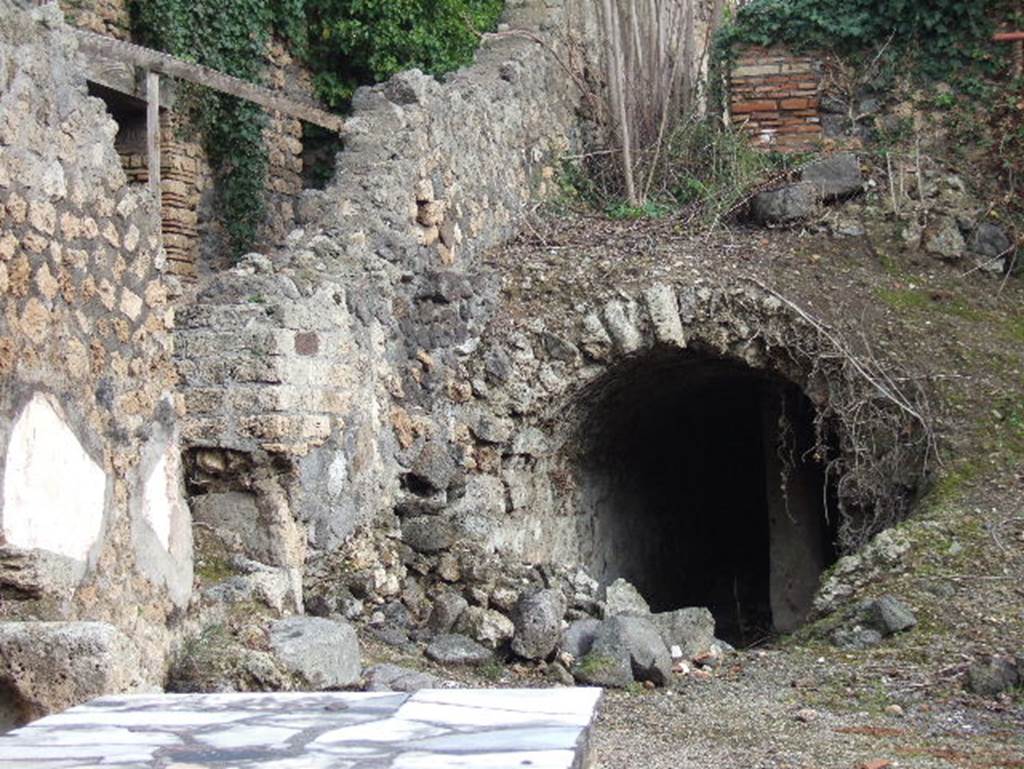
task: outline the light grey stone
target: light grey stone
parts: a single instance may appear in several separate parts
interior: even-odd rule
[[[274,656],[287,671],[302,678],[312,687],[319,690],[340,688],[350,686],[359,680],[361,667],[359,643],[354,629],[347,623],[314,617],[296,616],[276,621],[271,624],[269,634],[271,650]]]
[[[515,631],[511,644],[512,651],[518,655],[527,659],[544,660],[553,653],[559,642],[562,629],[562,622],[567,606],[561,590],[545,589],[519,598],[513,613],[513,620]]]
[[[492,650],[500,648],[512,637],[515,631],[515,627],[509,618],[497,611],[479,606],[469,606],[460,616],[455,625],[456,632],[470,637]]]
[[[141,685],[139,652],[129,639],[112,625],[101,622],[0,622],[0,675],[7,688],[0,704],[0,730],[18,726],[51,713],[58,712],[102,695],[131,691]]]
[[[909,630],[916,626],[917,622],[916,618],[911,610],[894,596],[885,595],[880,598],[866,602],[860,606],[859,610],[862,623],[876,630],[884,636],[888,636]]]
[[[951,261],[959,260],[965,252],[967,245],[955,218],[948,216],[944,216],[939,218],[926,227],[923,236],[923,247],[926,252],[942,260]]]
[[[814,217],[818,212],[819,196],[816,186],[809,182],[802,182],[783,187],[779,189],[763,192],[755,196],[751,203],[752,216],[757,223],[764,225],[786,225],[808,220]]]
[[[367,682],[366,691],[383,691],[414,692],[423,689],[435,689],[440,687],[441,683],[440,679],[428,673],[388,663],[382,663],[368,668],[364,674]]]
[[[635,587],[623,578],[619,578],[606,588],[606,596],[605,600],[607,617],[621,614],[650,615],[650,608],[647,602]]]
[[[687,342],[680,317],[679,306],[675,292],[670,286],[663,284],[656,284],[644,291],[644,298],[654,331],[656,340],[662,344],[678,347],[686,347]]]
[[[873,628],[866,628],[858,625],[853,627],[838,627],[831,633],[831,642],[837,647],[846,649],[859,650],[870,648],[882,642],[882,634]]]
[[[679,646],[685,658],[691,658],[708,651],[715,642],[715,624],[714,617],[708,609],[700,607],[691,607],[668,612],[652,614],[650,618],[659,631],[667,647]]]
[[[449,665],[481,665],[493,659],[492,652],[464,635],[458,634],[446,634],[433,639],[428,645],[425,652],[427,657],[440,664]]]
[[[801,176],[803,182],[813,184],[816,192],[821,199],[828,201],[846,198],[863,191],[864,179],[861,171],[859,158],[854,153],[837,153],[812,163],[803,169]]]
[[[659,686],[665,686],[671,679],[672,665],[670,654],[657,628],[647,617],[620,615],[605,619],[598,630],[590,651],[573,665],[573,676],[581,682],[601,686],[623,687],[634,681],[649,681]]]
[[[613,300],[604,307],[604,319],[608,334],[622,353],[630,353],[639,349],[643,343],[643,336],[636,324],[634,306],[618,300]]]

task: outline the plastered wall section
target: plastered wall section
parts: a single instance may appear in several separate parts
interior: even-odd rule
[[[20,9],[7,0],[0,0],[0,376],[0,486],[3,495],[0,510],[0,620],[96,620],[110,623],[143,650],[140,678],[159,681],[168,637],[167,617],[188,601],[192,583],[191,526],[183,494],[178,437],[179,400],[174,394],[176,375],[172,362],[173,282],[166,279],[156,204],[144,189],[129,184],[113,144],[117,128],[100,101],[89,97],[73,37],[55,5]]]

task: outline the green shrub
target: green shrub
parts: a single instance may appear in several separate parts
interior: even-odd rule
[[[333,108],[346,108],[356,86],[383,81],[400,70],[416,67],[432,75],[442,75],[470,62],[478,45],[480,33],[495,28],[502,11],[505,0],[307,0],[309,31],[309,58],[316,72],[315,80],[319,96]]]

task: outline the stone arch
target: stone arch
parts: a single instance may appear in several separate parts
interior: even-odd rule
[[[750,629],[792,630],[807,617],[821,571],[839,554],[857,549],[872,535],[904,518],[922,481],[931,446],[929,432],[911,396],[887,392],[872,375],[871,364],[857,359],[834,333],[782,297],[756,284],[727,287],[710,284],[680,287],[658,284],[631,295],[623,293],[583,317],[575,331],[553,338],[549,327],[545,345],[570,363],[562,378],[570,383],[544,416],[550,430],[560,435],[563,463],[557,471],[571,473],[578,555],[606,584],[619,575],[636,581],[660,611],[694,603],[719,605],[720,623],[727,628],[744,624],[723,610],[730,601],[749,607]],[[759,507],[759,517],[726,515],[704,535],[723,536],[749,526],[736,551],[724,553],[725,570],[708,580],[703,600],[682,561],[695,561],[700,569],[714,569],[716,561],[696,545],[678,546],[694,528],[694,515],[670,522],[671,494],[690,494],[691,508],[706,505],[710,489],[728,482],[730,455],[747,470],[733,473],[742,486],[726,490],[732,506]],[[701,467],[700,449],[688,445],[679,425],[709,433],[716,420],[726,429],[707,446],[721,461],[703,470],[708,477],[684,482],[671,474],[674,460]],[[789,432],[791,461],[779,460],[783,425]],[[643,521],[660,521],[645,542],[636,542]],[[741,582],[731,593],[715,580]],[[738,488],[759,489],[744,498]],[[749,641],[745,630],[733,636]]]

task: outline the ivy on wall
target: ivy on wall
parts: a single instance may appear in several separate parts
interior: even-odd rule
[[[215,0],[134,0],[132,7],[133,28],[137,37],[147,44],[184,58],[250,81],[259,81],[264,62],[264,51],[272,31],[280,31],[301,45],[302,0],[232,0],[226,3]],[[200,131],[216,178],[216,203],[219,216],[224,225],[232,255],[238,255],[252,249],[265,211],[264,194],[268,162],[262,134],[267,120],[265,112],[257,105],[209,90],[189,88],[186,97],[192,121]]]
[[[415,67],[439,76],[471,61],[482,32],[494,28],[504,6],[504,0],[130,0],[134,37],[147,45],[250,81],[259,82],[265,62],[264,53],[272,34],[282,38],[313,72],[318,96],[337,111],[347,109],[356,86],[382,81],[402,69]],[[217,207],[234,256],[252,249],[265,212],[265,193],[268,162],[263,136],[267,115],[256,105],[208,90],[190,88],[186,99],[193,124],[199,129],[216,176]]]
[[[984,46],[993,26],[993,16],[1003,4],[1003,0],[753,0],[739,10],[733,23],[724,28],[721,41],[727,47],[737,44],[769,45],[782,43],[796,50],[827,50],[846,55],[866,54],[873,55],[883,48],[889,53],[912,59],[916,69],[927,75],[942,76],[966,62],[976,62],[986,57]]]

